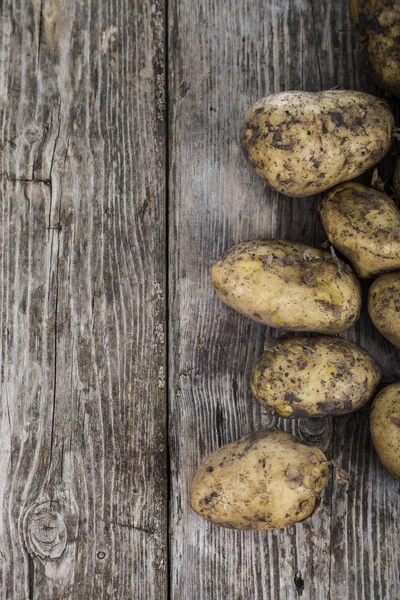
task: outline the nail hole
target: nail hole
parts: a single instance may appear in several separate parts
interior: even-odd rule
[[[97,553],[97,558],[101,560],[105,558],[105,553],[101,551]]]
[[[303,593],[304,589],[304,581],[302,577],[301,573],[300,571],[296,573],[294,579],[295,587],[298,594],[300,597]]]

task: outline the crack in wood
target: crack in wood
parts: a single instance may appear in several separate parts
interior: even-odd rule
[[[304,580],[300,571],[297,571],[294,578],[295,587],[296,591],[299,596],[302,596],[304,589]]]
[[[56,402],[57,384],[57,358],[58,336],[57,338],[58,330],[57,326],[58,324],[58,308],[59,286],[59,270],[60,248],[60,228],[56,229],[57,241],[56,266],[55,285],[56,285],[55,296],[55,307],[54,330],[54,382],[53,387],[52,410],[50,437],[50,450],[49,471],[51,466],[53,456],[54,434]],[[60,192],[59,220],[60,222],[61,198],[61,194]],[[52,196],[52,190],[50,187],[50,196]]]
[[[61,98],[59,101],[57,116],[58,122],[58,127],[55,139],[50,162],[49,175],[49,179],[51,180],[52,173],[54,162],[56,152],[59,141],[61,130]],[[65,162],[68,155],[69,145],[70,141],[70,137],[68,134],[67,138],[67,142],[64,160],[64,168],[65,166]]]
[[[28,555],[28,580],[29,600],[34,600],[35,578],[35,567],[33,558],[29,553]]]
[[[5,179],[8,181],[15,183],[19,182],[22,183],[26,183],[43,184],[47,186],[51,186],[51,178],[46,178],[42,179],[38,178],[33,178],[19,177],[7,175],[6,174]]]
[[[61,221],[61,203],[63,188],[63,179],[61,177],[58,212],[58,223],[54,228],[49,225],[48,229],[54,229],[57,233],[56,281],[55,302],[54,337],[54,387],[53,394],[52,419],[50,437],[50,453],[49,470],[52,464],[54,441],[54,432],[57,394],[57,361],[58,339],[58,310],[59,288],[59,272],[60,250],[60,235],[62,230]],[[51,177],[54,159],[61,129],[61,119],[60,115],[61,107],[61,101],[60,99],[58,114],[58,128],[53,150],[49,172],[51,182]],[[68,134],[66,148],[64,156],[64,171],[67,158],[70,140],[70,136]],[[52,185],[50,185],[50,208],[53,203],[53,194]],[[51,207],[48,215],[51,219]]]
[[[43,27],[43,4],[45,0],[40,0],[39,17],[38,37],[37,50],[37,72],[39,69],[40,57],[40,53],[42,41]]]
[[[112,525],[130,530],[134,530],[137,531],[151,535],[155,535],[157,532],[155,528],[148,528],[139,526],[128,522],[125,522],[118,520],[114,521],[111,521],[111,525]]]
[[[323,89],[322,74],[319,54],[319,50],[317,34],[317,29],[315,15],[314,0],[310,0],[311,4],[311,14],[313,26],[314,34],[314,40],[316,57],[317,67],[319,79],[319,87],[321,91]]]
[[[8,392],[8,387],[6,383],[4,382],[5,397],[6,401],[7,410],[8,422],[11,435],[12,435],[12,427],[11,420],[9,403]]]

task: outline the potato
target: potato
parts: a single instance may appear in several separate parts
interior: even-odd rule
[[[217,293],[221,300],[247,317],[272,327],[281,327],[292,330],[311,331],[322,333],[338,333],[350,327],[358,319],[361,305],[361,293],[358,281],[349,267],[328,253],[305,245],[283,240],[270,239],[249,241],[235,245],[213,264],[211,271],[211,279]]]
[[[338,186],[328,193],[321,206],[321,219],[329,241],[344,255],[349,259],[357,275],[362,278],[369,278],[383,272],[400,269],[400,212],[392,199],[385,194],[375,189],[354,182],[350,182]]]
[[[382,100],[368,94],[352,91],[332,90],[318,93],[302,92],[286,92],[270,95],[256,103],[247,114],[242,130],[241,140],[244,153],[257,174],[266,180],[272,188],[283,194],[291,196],[307,196],[322,192],[338,184],[359,176],[379,161],[389,151],[394,123],[393,116],[387,104]]]
[[[355,28],[363,46],[367,51],[371,67],[377,84],[400,98],[400,4],[398,0],[350,0],[350,14],[352,23]]]
[[[273,430],[264,430],[244,437],[219,449],[206,459],[198,469],[193,480],[191,491],[191,507],[202,517],[216,524],[231,528],[256,530],[279,529],[300,521],[311,515],[317,506],[320,494],[327,483],[328,473],[328,462],[323,452],[314,446],[308,445],[286,432]]]
[[[400,201],[400,160],[397,160],[393,179],[393,186],[397,200]]]
[[[264,352],[258,361],[253,372],[251,386],[253,394],[270,413],[286,418],[317,417],[351,412],[359,409],[373,397],[381,378],[380,369],[368,352],[355,344],[344,339],[328,337],[296,338],[282,338],[271,342],[268,349]]]
[[[370,287],[368,298],[368,312],[373,323],[383,336],[387,338],[392,344],[400,348],[400,272],[394,272],[379,277]]]
[[[376,451],[382,463],[391,476],[400,481],[400,383],[395,383],[384,388],[376,397],[374,401],[370,417],[370,427],[373,443]]]

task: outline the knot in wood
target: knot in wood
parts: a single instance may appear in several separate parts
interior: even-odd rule
[[[332,422],[331,417],[318,417],[320,418],[300,419],[299,422],[299,430],[301,438],[310,443],[319,446],[322,450],[326,449],[329,445],[332,429]]]
[[[28,552],[43,559],[55,559],[60,557],[64,551],[67,541],[67,531],[63,515],[59,510],[58,504],[53,502],[46,502],[39,504],[35,504],[28,508],[24,520],[24,531]]]
[[[32,144],[38,140],[41,136],[40,130],[34,125],[30,125],[26,130],[24,134],[25,139],[30,143]]]

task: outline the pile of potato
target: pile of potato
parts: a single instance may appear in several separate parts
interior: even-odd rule
[[[354,325],[360,314],[362,297],[359,279],[376,278],[369,289],[368,310],[375,327],[395,346],[400,347],[400,213],[394,200],[380,190],[352,181],[380,161],[390,149],[394,130],[394,118],[386,102],[371,95],[355,91],[330,90],[317,93],[294,91],[268,95],[251,108],[244,121],[241,140],[244,153],[253,169],[275,190],[285,195],[303,197],[326,191],[319,214],[332,249],[323,250],[281,239],[252,240],[236,244],[212,265],[211,280],[220,300],[249,318],[274,328],[320,334],[312,337],[283,337],[271,342],[255,365],[251,382],[252,393],[269,413],[285,418],[317,417],[342,414],[358,410],[374,398],[370,420],[372,440],[381,461],[391,475],[400,481],[400,383],[387,386],[376,395],[381,379],[380,367],[366,350],[340,337],[332,337]],[[329,475],[329,463],[322,451],[283,431],[263,430],[246,436],[219,449],[206,459],[196,472],[191,489],[191,507],[205,519],[225,527],[256,530],[281,528],[305,519],[315,511]],[[396,0],[350,0],[351,19],[369,54],[372,69],[378,84],[400,97],[400,3]],[[398,167],[394,176],[393,189],[400,194],[400,171]]]

